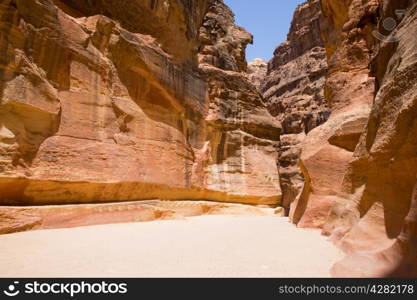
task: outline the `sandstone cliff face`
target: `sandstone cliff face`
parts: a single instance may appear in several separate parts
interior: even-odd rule
[[[194,165],[196,170],[195,177],[199,184],[213,190],[232,193],[237,196],[241,195],[240,202],[275,205],[280,204],[281,196],[277,168],[273,163],[276,158],[276,147],[280,132],[280,125],[269,113],[261,97],[254,86],[246,79],[246,71],[247,67],[245,53],[246,45],[252,42],[252,36],[242,29],[234,24],[233,12],[221,2],[216,1],[211,6],[204,20],[199,36],[201,43],[199,58],[199,67],[208,79],[208,90],[209,100],[207,112],[204,116],[204,139],[196,152],[200,160]]]
[[[349,201],[334,206],[325,228],[348,254],[346,259],[336,265],[332,271],[338,276],[416,276],[417,272],[417,219],[416,210],[417,144],[416,138],[417,126],[417,44],[415,37],[417,30],[417,1],[388,1],[381,1],[378,32],[384,35],[380,39],[372,63],[372,72],[376,80],[376,94],[370,115],[344,179],[343,194]],[[388,31],[385,21],[390,18],[400,24],[393,31]]]
[[[321,4],[324,17],[320,26],[328,60],[328,69],[325,86],[325,98],[328,106],[332,113],[328,121],[322,125],[312,130],[303,141],[301,147],[302,151],[300,163],[305,179],[303,190],[292,206],[290,215],[294,223],[301,227],[322,227],[326,220],[332,205],[339,199],[335,196],[341,191],[343,178],[361,134],[366,124],[373,99],[374,87],[374,80],[369,74],[369,64],[375,44],[372,32],[376,25],[376,17],[378,6],[378,1],[364,1],[348,0],[344,1],[322,0]]]
[[[320,36],[320,25],[322,21],[321,9],[319,0],[305,2],[296,8],[287,41],[277,47],[274,53],[274,58],[269,62],[267,74],[261,87],[263,95],[270,111],[282,124],[283,129],[280,142],[278,163],[283,193],[283,204],[287,209],[302,189],[304,179],[298,164],[300,153],[300,144],[308,132],[326,121],[330,113],[324,99],[324,86],[327,69],[326,55],[323,43]]]
[[[322,227],[324,234],[329,235],[347,254],[346,258],[333,267],[333,275],[338,276],[411,276],[417,275],[416,256],[417,243],[416,236],[416,180],[417,176],[415,131],[416,125],[416,61],[417,1],[363,1],[349,0],[343,1],[321,0],[322,11],[325,18],[320,26],[328,59],[328,70],[325,87],[325,97],[332,114],[327,122],[312,130],[302,142],[300,164],[306,181],[301,194],[292,205],[290,215],[293,221],[301,227]],[[387,17],[401,24],[394,30],[387,30]]]
[[[259,90],[263,83],[265,79],[267,72],[267,64],[264,60],[260,58],[257,58],[252,61],[248,63],[248,65],[247,72],[249,81]]]
[[[245,47],[252,39],[251,35],[233,24],[233,13],[219,0],[111,1],[45,0],[38,1],[6,0],[0,4],[1,27],[0,108],[0,203],[17,205],[36,204],[52,204],[150,199],[197,199],[275,205],[280,203],[279,176],[274,164],[276,157],[275,146],[279,138],[280,126],[270,115],[257,91],[246,79]]]

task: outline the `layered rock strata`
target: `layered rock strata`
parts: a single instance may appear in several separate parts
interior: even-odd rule
[[[143,222],[159,220],[164,220],[183,219],[187,217],[206,215],[274,215],[274,209],[270,208],[261,208],[251,205],[227,203],[221,203],[202,201],[171,201],[149,200],[127,202],[75,205],[57,205],[35,206],[18,207],[14,206],[9,207],[5,206],[0,210],[0,234],[5,234],[31,230],[66,228],[114,223],[137,222]]]
[[[364,131],[355,150],[352,161],[349,165],[343,183],[342,197],[348,200],[338,201],[333,208],[325,226],[325,233],[330,234],[347,253],[347,258],[333,267],[333,274],[337,276],[417,276],[417,216],[416,212],[417,204],[416,182],[417,176],[417,82],[417,43],[415,36],[417,29],[417,1],[400,1],[384,0],[379,9],[378,27],[374,33],[377,40],[377,47],[371,63],[371,73],[376,79],[376,95],[374,99],[371,112]],[[398,25],[393,27],[388,24]]]
[[[338,199],[337,195],[341,192],[343,179],[356,146],[367,122],[374,95],[374,78],[370,75],[369,65],[375,46],[375,40],[371,32],[375,29],[378,6],[378,1],[363,1],[349,0],[343,1],[323,0],[321,4],[323,17],[320,27],[326,51],[328,64],[324,94],[328,106],[331,111],[331,115],[328,121],[322,125],[312,130],[302,142],[300,163],[305,179],[303,190],[292,205],[290,214],[292,221],[302,227],[310,227],[321,228],[325,223],[331,208]]]
[[[345,251],[347,257],[332,268],[333,275],[355,277],[415,276],[417,272],[416,260],[416,180],[417,176],[415,132],[416,122],[416,63],[417,1],[397,1],[321,0],[324,19],[320,26],[328,60],[328,70],[325,87],[325,99],[332,112],[327,122],[309,132],[301,145],[300,165],[305,179],[303,190],[292,205],[290,215],[293,221],[301,227],[318,227]]]
[[[219,0],[117,1],[42,0],[38,1],[8,0],[0,4],[1,93],[0,116],[0,204],[18,205],[87,203],[149,199],[198,199],[271,205],[278,205],[281,197],[275,150],[280,131],[279,123],[272,118],[257,91],[246,79],[245,46],[252,41],[252,36],[234,24],[233,13]]]
[[[329,116],[330,112],[324,99],[324,86],[327,69],[326,55],[323,43],[320,36],[321,32],[320,27],[322,19],[320,0],[304,2],[296,9],[287,40],[276,48],[273,59],[269,62],[266,76],[260,88],[270,111],[282,124],[282,133],[280,142],[278,163],[281,181],[281,186],[283,194],[283,204],[288,210],[290,205],[301,191],[304,180],[302,173],[298,165],[300,154],[300,144],[304,139],[306,134],[326,121]]]
[[[261,58],[257,58],[252,61],[248,63],[248,65],[247,72],[249,81],[250,81],[259,91],[264,81],[267,73],[268,67],[267,63],[262,59]]]

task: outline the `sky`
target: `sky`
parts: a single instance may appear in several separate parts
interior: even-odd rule
[[[248,45],[246,53],[248,62],[256,58],[261,58],[268,61],[272,58],[274,49],[282,42],[286,40],[295,8],[306,0],[225,0],[224,2],[231,8],[235,15],[235,23],[253,34],[254,38],[254,45]]]

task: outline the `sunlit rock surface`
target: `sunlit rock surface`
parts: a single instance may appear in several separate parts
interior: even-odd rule
[[[245,46],[252,41],[252,36],[234,23],[233,13],[219,0],[124,1],[100,1],[90,2],[74,0],[61,1],[42,0],[38,1],[3,1],[0,5],[1,59],[0,146],[0,203],[14,205],[80,203],[150,199],[195,199],[273,205],[279,205],[281,197],[278,172],[275,164],[280,125],[269,113],[257,91],[246,79]]]
[[[290,217],[300,227],[318,227],[346,252],[346,258],[332,268],[333,275],[355,277],[415,276],[417,272],[416,265],[416,234],[415,190],[417,173],[416,162],[415,124],[417,115],[415,110],[416,88],[415,69],[417,52],[415,38],[417,1],[362,1],[348,0],[344,1],[322,0],[321,5],[324,18],[320,26],[328,60],[328,70],[325,87],[325,98],[332,115],[327,122],[309,132],[302,143],[300,164],[305,180],[303,190],[291,206]],[[392,17],[398,25],[394,30],[389,31],[383,21]]]
[[[323,0],[321,4],[323,17],[320,27],[327,55],[328,67],[324,92],[325,100],[331,112],[330,117],[327,122],[309,132],[301,145],[301,156],[300,163],[305,179],[303,190],[292,205],[290,215],[294,223],[301,227],[312,227],[321,228],[326,221],[332,205],[338,200],[337,196],[342,188],[342,182],[356,146],[367,122],[374,95],[374,79],[370,75],[369,65],[375,45],[375,40],[372,33],[376,26],[376,16],[378,8],[378,1],[355,1],[349,0],[343,1]]]
[[[185,217],[207,215],[245,215],[274,216],[274,208],[256,207],[252,205],[229,203],[223,203],[208,201],[172,201],[150,200],[137,201],[91,204],[28,206],[23,207],[11,206],[4,206],[0,212],[0,234],[6,234],[29,230],[33,230],[63,228],[69,228],[112,223],[122,223],[143,222],[159,220],[183,220]]]
[[[264,60],[260,58],[257,58],[248,63],[248,65],[247,72],[249,81],[253,84],[254,84],[259,90],[262,85],[265,79],[267,72],[268,65],[267,64]]]
[[[337,276],[417,276],[417,229],[417,195],[416,190],[417,168],[417,81],[417,43],[415,36],[417,29],[417,1],[394,1],[388,0],[381,2],[378,32],[388,37],[379,40],[372,60],[371,71],[376,81],[376,92],[368,122],[356,148],[344,180],[342,196],[350,201],[339,201],[333,208],[325,228],[326,233],[331,235],[348,255],[344,260],[334,266],[333,274]],[[383,21],[390,17],[395,19],[398,26],[394,31],[387,31]]]
[[[321,36],[320,24],[323,22],[320,4],[319,0],[305,2],[298,6],[295,12],[287,40],[276,48],[273,59],[268,63],[267,73],[261,85],[260,89],[272,115],[281,122],[283,127],[280,142],[278,163],[283,195],[283,205],[288,211],[290,206],[302,189],[304,179],[298,164],[301,152],[300,144],[304,139],[306,134],[326,121],[330,114],[324,96],[324,86],[327,69],[327,64],[325,51]]]

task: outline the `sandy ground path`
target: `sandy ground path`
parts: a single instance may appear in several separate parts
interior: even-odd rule
[[[31,231],[0,236],[0,277],[183,277],[323,277],[330,276],[329,269],[334,262],[341,258],[341,253],[317,231],[298,229],[289,223],[286,218],[270,216],[201,216],[182,220],[104,225],[78,228]]]

